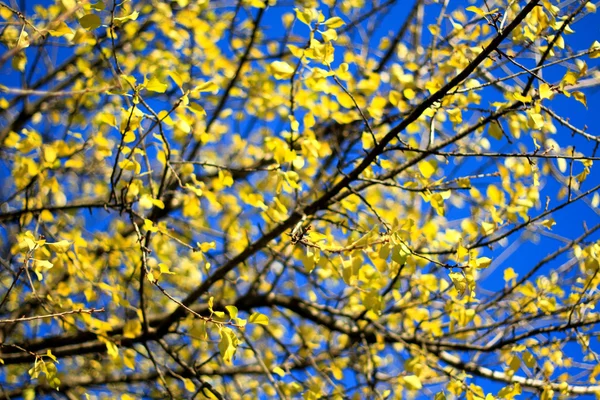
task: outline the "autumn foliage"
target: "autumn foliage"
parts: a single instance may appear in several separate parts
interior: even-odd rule
[[[134,398],[287,399],[514,398],[527,394],[545,399],[599,394],[598,316],[600,243],[598,210],[600,182],[593,170],[600,138],[587,126],[599,73],[600,44],[588,30],[599,23],[594,2],[537,0],[411,1],[322,0],[124,1],[57,0],[53,3],[0,2],[0,391],[5,398]]]

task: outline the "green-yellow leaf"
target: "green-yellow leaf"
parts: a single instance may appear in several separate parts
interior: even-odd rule
[[[194,113],[195,114],[202,117],[206,116],[206,112],[204,108],[198,104],[193,102],[189,105],[188,109]]]
[[[219,347],[220,353],[226,365],[231,365],[233,357],[235,354],[239,341],[234,333],[231,329],[227,328],[222,328],[220,333],[221,335],[221,339],[219,343]]]
[[[229,305],[225,307],[227,310],[229,314],[232,319],[237,318],[238,312],[238,311],[237,307]]]
[[[400,244],[398,245],[393,247],[392,250],[392,260],[396,262],[400,265],[404,265],[408,257],[409,253],[408,249],[407,248],[404,244]]]
[[[80,18],[79,21],[82,27],[87,30],[92,30],[97,28],[101,26],[102,22],[99,16],[95,14],[87,14]]]
[[[527,351],[525,352],[524,352],[522,357],[524,362],[528,368],[533,368],[536,364],[537,362],[535,358],[532,353],[531,353]]]
[[[19,71],[23,72],[24,71],[27,64],[27,58],[24,52],[19,52],[13,56],[11,63],[12,68]]]
[[[99,0],[101,1],[99,1],[95,3],[90,4],[90,8],[98,11],[102,11],[105,9],[105,5],[104,5],[103,1]]]

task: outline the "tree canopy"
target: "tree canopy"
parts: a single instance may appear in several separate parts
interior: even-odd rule
[[[588,0],[481,0],[453,2],[446,0],[232,0],[46,1],[34,4],[24,1],[0,2],[0,392],[4,398],[45,398],[376,399],[425,398],[508,399],[526,395],[542,399],[600,394],[597,302],[600,288],[600,181],[592,169],[600,141],[594,108],[600,106],[594,89],[600,79],[596,5]]]

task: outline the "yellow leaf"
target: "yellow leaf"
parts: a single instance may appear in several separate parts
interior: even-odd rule
[[[127,21],[131,20],[135,20],[138,18],[139,14],[139,12],[138,11],[134,11],[132,14],[122,17],[115,17],[114,20],[117,24],[120,24]]]
[[[157,280],[152,271],[149,271],[147,275],[147,278],[149,282],[154,283],[157,281]]]
[[[457,262],[459,262],[465,257],[468,255],[468,249],[461,245],[458,245],[456,253],[457,253],[456,258],[457,256]]]
[[[190,103],[188,109],[193,112],[193,113],[202,117],[206,116],[206,112],[203,107],[196,103]]]
[[[462,122],[462,113],[460,109],[459,108],[455,108],[453,109],[447,110],[447,114],[449,115],[449,120],[455,124],[458,124]]]
[[[256,312],[249,316],[248,322],[251,323],[264,325],[268,325],[269,321],[269,319],[266,315]]]
[[[295,11],[297,19],[301,21],[303,23],[309,26],[311,26],[310,25],[312,21],[312,13],[308,10],[301,10],[295,7]]]
[[[483,269],[489,267],[492,261],[490,258],[486,257],[481,257],[477,259],[476,260],[475,267],[477,268],[481,268]]]
[[[276,374],[280,376],[280,377],[284,377],[286,374],[284,370],[280,367],[276,367],[271,371]]]
[[[71,245],[73,243],[67,240],[61,240],[61,241],[54,243],[46,243],[47,246],[53,251],[57,253],[66,253]]]
[[[123,337],[128,338],[134,338],[140,334],[141,334],[142,330],[141,322],[137,319],[131,319],[133,320],[129,320],[124,324],[123,329]]]
[[[544,124],[544,120],[541,114],[532,112],[533,113],[529,113],[529,126],[535,129],[540,129],[542,128]]]
[[[596,41],[594,41],[592,45],[590,47],[588,51],[590,51],[589,58],[600,58],[600,42]]]
[[[73,32],[64,21],[61,21],[54,25],[53,24],[53,29],[49,30],[48,33],[52,36],[56,37],[60,37],[65,35],[69,35],[73,33]]]
[[[119,353],[118,348],[116,344],[110,341],[106,341],[107,352],[109,356],[113,359],[115,359],[117,358]]]
[[[324,32],[321,32],[323,38],[326,42],[333,41],[337,40],[338,38],[336,31],[333,29],[329,29]]]
[[[175,71],[169,71],[168,74],[171,78],[177,85],[177,86],[181,88],[183,85],[183,80],[181,76]]]
[[[429,178],[435,173],[436,169],[435,162],[433,161],[422,161],[418,163],[418,168],[422,175],[427,179]]]
[[[403,93],[406,99],[411,100],[415,98],[416,94],[414,90],[410,88],[407,88],[403,90]]]
[[[552,400],[554,396],[554,392],[550,387],[546,387],[540,397],[540,400]]]
[[[544,83],[542,84],[541,84],[539,89],[540,99],[551,99],[554,95],[554,93],[549,85],[545,83]]]
[[[120,162],[119,163],[119,167],[125,170],[133,171],[137,174],[139,174],[141,170],[141,166],[137,161],[129,159],[125,159]]]
[[[11,63],[12,68],[19,71],[23,72],[24,71],[27,64],[27,58],[24,52],[19,52],[13,56]]]
[[[136,137],[134,132],[130,130],[127,130],[123,138],[123,142],[126,143],[130,143],[136,140]]]
[[[465,292],[467,288],[467,284],[465,276],[461,273],[455,272],[450,272],[449,276],[453,283],[458,293],[459,297],[462,297]]]
[[[238,312],[238,311],[237,307],[229,305],[225,307],[227,310],[229,314],[232,319],[237,318]]]
[[[578,79],[578,75],[576,72],[572,71],[568,71],[563,77],[561,81],[561,87],[563,88],[566,86],[570,85],[574,85],[576,84]]]
[[[518,101],[525,103],[528,103],[532,101],[532,97],[530,95],[524,96],[523,96],[518,92],[514,92],[513,94],[513,98]]]
[[[403,378],[403,379],[406,386],[409,390],[418,390],[422,388],[422,384],[418,376],[414,375],[408,375]]]
[[[484,11],[479,8],[475,6],[470,6],[466,8],[466,10],[474,13],[481,17],[483,17],[487,14]]]
[[[327,19],[323,24],[329,28],[332,29],[338,28],[346,24],[345,23],[340,17],[333,17],[328,19]]]
[[[175,274],[174,272],[170,271],[169,267],[165,264],[164,263],[160,263],[158,264],[160,271],[160,273],[163,274]]]
[[[572,94],[575,99],[580,102],[587,108],[587,103],[585,94],[579,91],[574,91],[576,92],[572,92]]]
[[[134,370],[136,366],[135,361],[136,352],[132,349],[127,349],[124,351],[123,358],[123,362],[126,367],[132,370]],[[134,400],[133,398],[130,400]]]
[[[144,229],[151,232],[157,232],[158,230],[158,228],[154,226],[153,222],[152,221],[148,219],[144,219]]]
[[[165,206],[163,201],[159,199],[153,199],[151,200],[153,204],[153,205],[157,207],[157,208],[164,209]]]
[[[487,222],[483,221],[482,223],[481,221],[481,228],[486,235],[489,235],[493,233],[496,229],[496,224],[490,223],[492,222]]]
[[[518,277],[518,274],[516,274],[513,268],[510,267],[505,269],[503,274],[505,282],[508,282]]]
[[[219,90],[219,86],[215,83],[211,81],[209,81],[201,84],[195,87],[194,90],[196,92],[210,92],[215,93]]]
[[[279,80],[290,79],[294,73],[294,68],[284,61],[273,61],[269,66],[269,71],[275,78]]]
[[[201,251],[205,253],[212,249],[216,249],[216,245],[214,241],[210,241],[212,242],[197,243],[198,247],[202,250]]]
[[[156,76],[153,76],[150,80],[145,82],[144,84],[147,90],[160,93],[164,93],[169,85],[160,82]]]
[[[152,209],[153,207],[153,200],[151,196],[147,194],[145,194],[141,196],[139,202],[140,207],[144,209]]]
[[[549,230],[551,230],[554,225],[556,225],[556,223],[553,218],[549,218],[551,219],[546,219],[541,222],[540,224],[545,227]]]
[[[183,380],[185,389],[189,392],[194,393],[196,390],[196,388],[192,380],[187,378],[184,378]]]
[[[38,259],[34,260],[34,267],[36,270],[41,269],[50,269],[54,266],[50,261],[46,260],[36,260]]]
[[[286,46],[294,56],[301,59],[304,53],[304,49],[301,48],[290,44]]]
[[[95,3],[91,3],[90,6],[90,8],[95,10],[98,11],[103,11],[105,8],[105,6],[102,0],[100,0]]]

